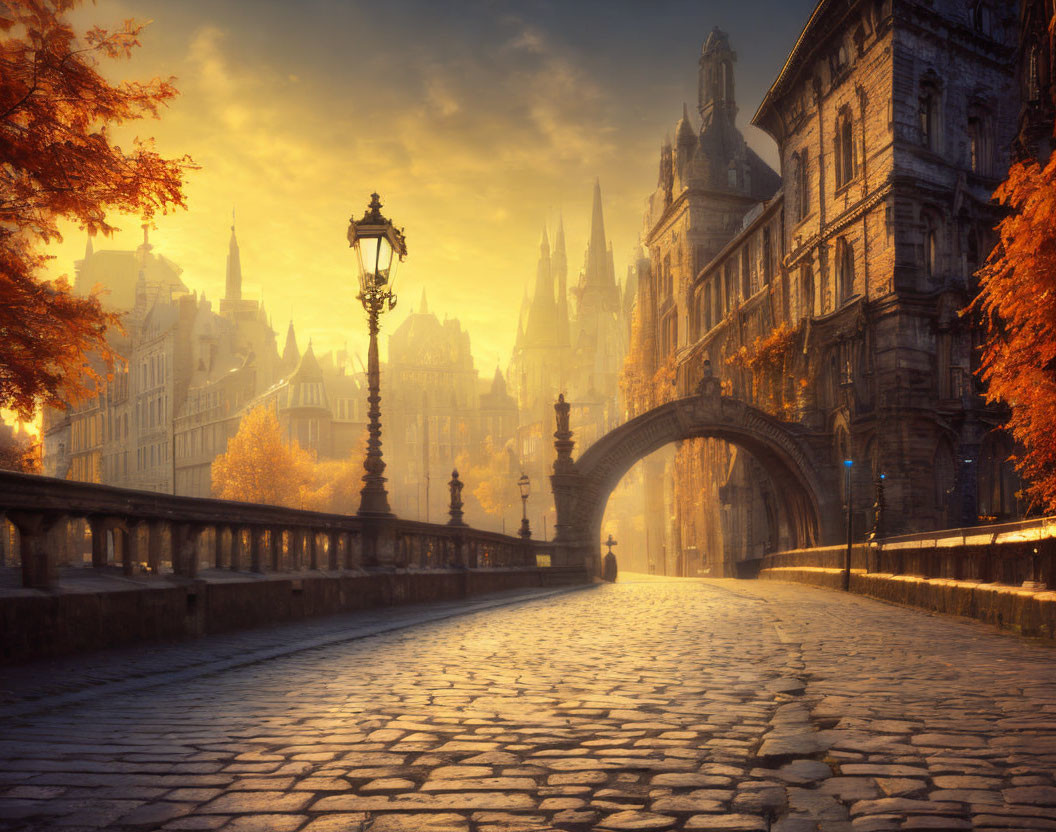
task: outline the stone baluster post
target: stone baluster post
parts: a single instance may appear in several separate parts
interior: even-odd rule
[[[340,568],[339,553],[339,546],[341,535],[337,532],[328,532],[327,537],[328,561],[328,569],[331,571],[336,571]]]
[[[214,538],[213,543],[214,551],[213,566],[217,569],[224,569],[224,535],[225,527],[219,524],[214,526]]]
[[[88,522],[91,533],[92,559],[92,568],[102,568],[106,566],[107,562],[107,551],[106,546],[107,526],[104,518],[97,516],[92,516],[88,518]]]
[[[15,511],[8,514],[8,518],[18,531],[22,566],[22,583],[25,588],[48,590],[55,589],[58,584],[58,565],[53,553],[47,545],[47,533],[63,516],[59,514]]]
[[[266,555],[264,551],[266,533],[264,528],[259,526],[252,526],[250,532],[250,545],[251,571],[262,574],[265,570],[266,560]]]
[[[308,547],[309,568],[313,571],[319,570],[319,537],[316,529],[310,528],[307,532],[308,537],[307,541]]]
[[[231,538],[230,549],[230,569],[233,571],[240,571],[243,562],[242,553],[243,544],[242,543],[243,530],[241,526],[230,527]]]

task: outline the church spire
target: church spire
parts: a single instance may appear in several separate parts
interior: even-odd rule
[[[226,272],[226,285],[225,300],[234,301],[241,300],[242,292],[242,275],[240,261],[240,254],[235,232],[234,217],[234,211],[232,211],[232,221]]]
[[[563,224],[563,217],[559,215],[559,223],[551,261],[553,273],[557,281],[557,344],[567,346],[570,340],[570,325],[568,305],[567,272],[567,261],[565,239]]]
[[[282,363],[288,373],[297,367],[300,361],[300,354],[297,346],[293,322],[291,320],[288,327],[285,344],[282,355]]]
[[[548,345],[553,343],[555,335],[554,330],[556,315],[555,295],[549,242],[546,230],[544,225],[540,243],[540,252],[537,270],[535,290],[525,332],[528,345]]]
[[[593,196],[593,205],[590,234],[586,256],[585,267],[581,289],[599,287],[606,291],[610,288],[609,271],[609,247],[605,233],[601,193],[600,180],[596,179]]]
[[[426,290],[423,286],[420,303],[419,314],[425,315],[429,312],[426,294]]]

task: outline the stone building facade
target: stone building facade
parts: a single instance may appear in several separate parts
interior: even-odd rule
[[[997,215],[988,198],[1007,169],[1018,104],[1012,69],[1015,22],[1008,6],[994,4],[982,18],[971,3],[884,0],[838,3],[821,1],[751,122],[776,139],[781,162],[781,188],[765,194],[738,218],[738,228],[682,282],[668,276],[668,260],[678,262],[664,212],[646,217],[651,267],[639,289],[636,313],[641,321],[631,350],[647,373],[674,364],[673,394],[690,394],[708,362],[728,392],[827,438],[834,464],[851,459],[853,527],[859,537],[872,525],[873,478],[884,473],[887,532],[936,528],[1016,515],[1015,485],[999,415],[985,406],[973,376],[977,332],[960,312],[973,294],[973,274],[991,247]],[[765,472],[738,450],[711,440],[680,451],[667,472],[680,465],[665,542],[685,571],[685,549],[699,547],[702,570],[728,575],[737,560],[780,547],[789,538],[776,515]],[[702,101],[710,101],[707,66],[707,43],[702,56]],[[695,481],[696,494],[679,484]],[[693,249],[682,245],[684,262]]]

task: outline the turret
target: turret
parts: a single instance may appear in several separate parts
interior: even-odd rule
[[[709,34],[704,44],[699,62],[698,88],[699,110],[702,120],[705,125],[718,115],[724,117],[730,124],[734,123],[737,110],[735,101],[733,64],[736,60],[736,54],[730,47],[727,34],[717,27]]]

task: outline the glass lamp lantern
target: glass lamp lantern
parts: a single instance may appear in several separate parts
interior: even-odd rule
[[[527,500],[530,492],[530,482],[528,476],[523,473],[517,482],[522,500]]]
[[[397,229],[380,211],[381,206],[379,194],[373,193],[367,210],[360,220],[351,219],[348,231],[348,242],[356,253],[361,295],[365,297],[374,294],[391,295],[399,262],[407,255],[406,244],[402,229]]]

